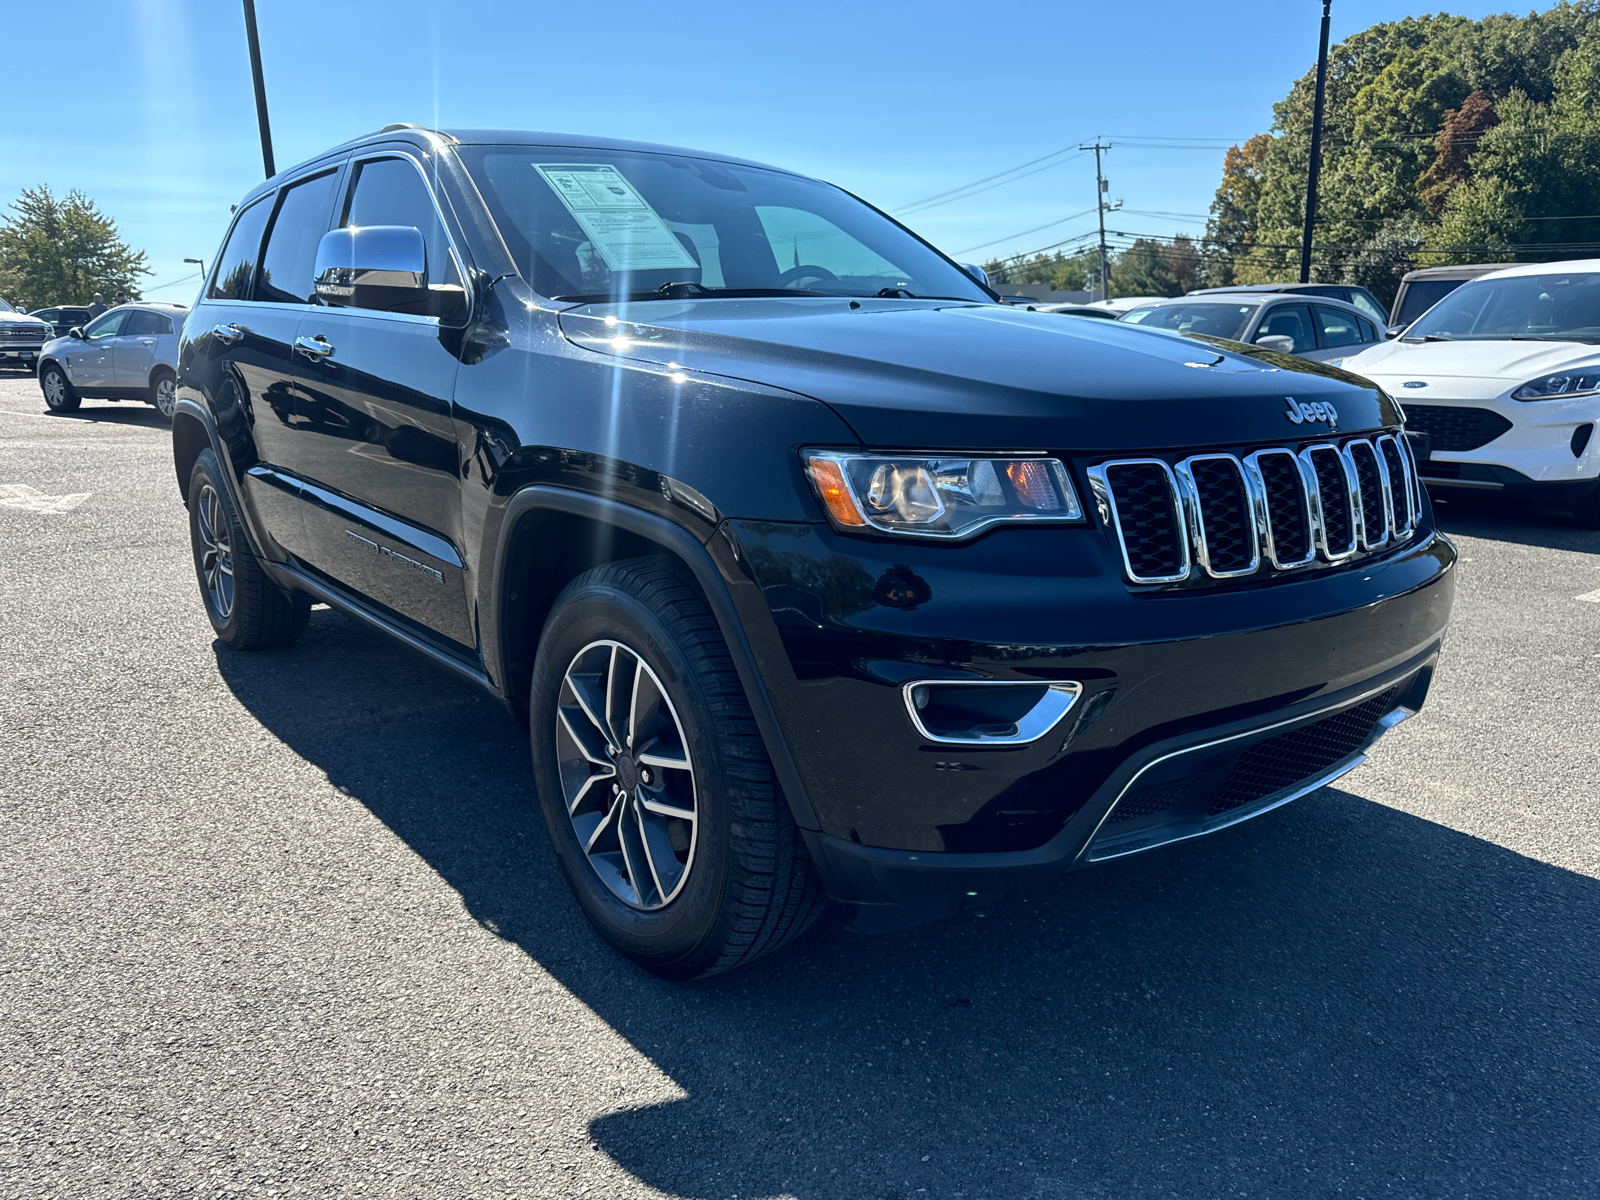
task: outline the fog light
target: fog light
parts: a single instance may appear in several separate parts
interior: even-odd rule
[[[1044,736],[1068,713],[1083,690],[1078,682],[922,680],[902,684],[905,705],[914,727],[925,740],[941,744],[994,747],[1026,745]]]

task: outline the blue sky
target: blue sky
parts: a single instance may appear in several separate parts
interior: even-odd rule
[[[598,134],[688,146],[774,163],[831,180],[891,211],[1099,135],[1120,144],[1106,156],[1112,196],[1136,212],[1194,216],[1117,216],[1117,229],[1165,234],[1202,229],[1226,145],[1269,127],[1272,104],[1314,60],[1321,5],[1314,0],[1219,3],[1052,3],[718,2],[574,4],[389,0],[383,4],[257,0],[277,161],[282,167],[393,120],[462,128],[514,128]],[[25,186],[80,187],[116,219],[127,240],[150,255],[146,296],[187,301],[197,286],[182,258],[213,256],[233,204],[262,174],[240,4],[232,0],[90,0],[68,18],[48,5],[10,5],[6,19],[10,48],[3,77],[12,119],[0,126],[0,206]],[[1047,170],[903,218],[940,247],[966,260],[1030,249],[1093,228],[1093,158],[1061,156]],[[1389,0],[1334,0],[1333,38],[1422,10]],[[1198,139],[1205,149],[1140,147],[1134,140]],[[1451,10],[1477,18],[1504,5],[1466,4]],[[1086,216],[1023,234],[1087,209]]]

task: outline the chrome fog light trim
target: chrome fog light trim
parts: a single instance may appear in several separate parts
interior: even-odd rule
[[[929,679],[909,681],[901,685],[903,701],[912,724],[921,737],[932,743],[990,748],[1027,745],[1045,736],[1066,716],[1082,693],[1082,683],[1067,681]],[[936,689],[963,688],[1041,688],[1046,689],[1043,695],[1027,712],[1015,720],[1009,733],[974,732],[971,736],[953,736],[932,732],[924,722],[923,711],[929,695]],[[918,689],[924,689],[922,706],[918,702]]]

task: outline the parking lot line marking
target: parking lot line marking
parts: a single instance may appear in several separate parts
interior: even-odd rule
[[[1600,589],[1577,596],[1574,598],[1580,601],[1600,603]]]
[[[90,493],[49,496],[25,484],[0,484],[0,506],[41,513],[63,513],[74,509],[89,497]]]

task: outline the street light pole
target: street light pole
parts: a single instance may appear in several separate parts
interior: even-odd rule
[[[203,259],[197,258],[186,258],[182,261],[187,264],[197,264],[200,268],[200,276],[205,277],[205,268]]]
[[[1102,151],[1106,151],[1112,148],[1111,144],[1100,144],[1097,139],[1092,146],[1080,145],[1080,151],[1093,149],[1096,157],[1097,201],[1097,211],[1099,227],[1099,255],[1101,300],[1109,299],[1109,272],[1104,215],[1107,208],[1105,197],[1108,187],[1102,173],[1101,160]]]
[[[276,174],[259,45],[254,0],[243,0],[244,15],[250,56],[264,167],[268,179]]]
[[[1323,0],[1319,54],[1316,78],[1305,213],[1305,220],[1301,254],[1299,281],[1304,284],[1310,281],[1311,256],[1321,162],[1321,138],[1324,113],[1325,86],[1329,41],[1331,0]]]

